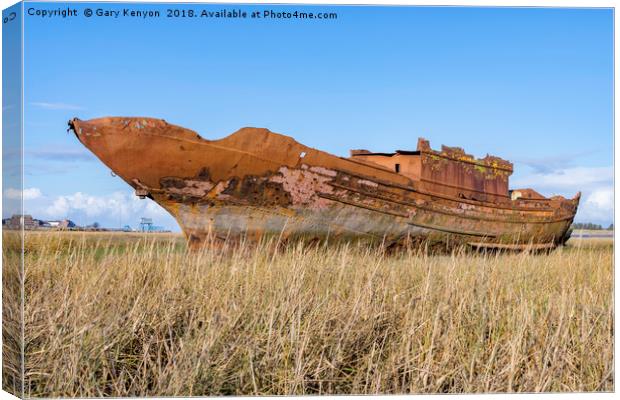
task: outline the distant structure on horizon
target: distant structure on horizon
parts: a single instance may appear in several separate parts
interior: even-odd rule
[[[2,219],[2,225],[3,229],[12,230],[20,230],[23,222],[23,230],[64,230],[87,231],[113,231],[132,232],[137,231],[127,224],[121,228],[112,229],[108,228],[103,228],[96,222],[90,225],[84,226],[79,226],[69,219],[55,220],[49,220],[49,221],[37,219],[28,214],[22,215],[16,214],[8,218]],[[141,218],[140,227],[140,231],[150,233],[171,232],[160,226],[154,226],[151,218]]]
[[[23,226],[25,230],[35,230],[39,229],[44,230],[51,230],[56,229],[60,230],[65,229],[72,229],[77,228],[77,225],[72,221],[68,219],[48,221],[36,219],[27,214],[25,215],[14,215],[10,218],[2,219],[2,227],[11,230],[17,230],[21,228],[23,219]]]
[[[141,219],[140,226],[140,230],[143,232],[149,232],[151,231],[153,226],[153,222],[151,218],[147,218],[143,217]]]
[[[165,230],[162,226],[154,226],[152,218],[141,217],[140,227],[140,231],[143,232],[169,232],[169,230]]]

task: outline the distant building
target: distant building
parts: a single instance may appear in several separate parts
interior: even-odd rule
[[[20,230],[22,226],[22,222],[25,230],[32,230],[37,229],[40,221],[33,219],[31,215],[19,215],[15,214],[11,218],[3,219],[3,227],[10,230]]]
[[[37,229],[49,230],[52,229],[51,223],[50,225],[49,222],[41,220],[35,220],[38,222],[38,226]]]
[[[47,221],[50,225],[52,228],[61,229],[65,229],[76,228],[77,226],[73,221],[66,219],[62,220]]]
[[[68,219],[57,221],[47,221],[35,219],[30,215],[14,215],[10,218],[2,219],[3,228],[11,230],[20,230],[22,225],[22,219],[23,221],[23,226],[24,230],[34,230],[41,229],[45,230],[56,229],[69,229],[76,228],[76,224]]]
[[[14,215],[10,218],[3,219],[3,228],[11,230],[16,230],[21,229],[21,223],[20,216],[18,215]]]
[[[169,230],[167,230],[163,227],[154,225],[152,218],[148,218],[142,217],[139,226],[140,226],[139,231],[149,233],[156,233],[169,232]]]
[[[140,231],[145,232],[151,232],[153,229],[153,222],[151,218],[147,218],[143,217],[141,218],[140,227]]]
[[[77,226],[73,221],[66,219],[65,219],[61,221],[60,226],[61,229],[65,229],[76,228]]]

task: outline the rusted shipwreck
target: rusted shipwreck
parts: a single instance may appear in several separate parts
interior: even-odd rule
[[[422,242],[465,245],[477,248],[550,249],[565,243],[579,202],[579,192],[572,200],[557,196],[546,198],[532,189],[509,190],[509,177],[513,171],[512,163],[491,155],[478,160],[457,147],[442,146],[441,151],[432,150],[427,140],[418,139],[417,150],[376,153],[365,150],[353,150],[347,159],[305,146],[290,137],[259,128],[243,128],[220,140],[206,140],[193,131],[153,118],[107,117],[85,121],[74,119],[68,123],[79,140],[116,174],[134,188],[138,196],[151,198],[175,217],[193,247],[199,247],[210,239],[259,238],[264,235],[277,235],[282,238],[305,238],[311,240],[356,239],[393,245]]]

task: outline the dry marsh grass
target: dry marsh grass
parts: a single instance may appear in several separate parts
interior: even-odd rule
[[[378,250],[354,246],[306,247],[299,243],[274,252],[274,245],[244,246],[235,249],[186,253],[182,239],[175,236],[127,238],[118,235],[49,234],[26,236],[25,325],[25,396],[177,396],[236,394],[344,394],[472,392],[613,391],[613,250],[611,241],[578,241],[549,254],[477,254],[457,252],[441,257],[412,252],[387,255]]]

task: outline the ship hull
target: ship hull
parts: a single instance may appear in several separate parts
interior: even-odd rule
[[[257,128],[245,128],[223,139],[211,141],[203,139],[194,132],[159,120],[143,118],[105,118],[91,121],[72,120],[71,125],[79,140],[136,190],[137,195],[152,198],[175,217],[193,247],[199,247],[213,240],[259,239],[267,235],[283,239],[300,238],[311,240],[358,240],[391,244],[428,242],[437,243],[468,244],[476,247],[515,248],[538,247],[551,248],[564,243],[578,205],[579,196],[569,200],[560,198],[512,201],[508,198],[481,201],[451,196],[440,190],[385,169],[332,155],[303,145],[288,137]]]
[[[266,237],[277,238],[281,240],[303,240],[311,242],[358,241],[370,244],[382,244],[388,246],[399,245],[425,244],[444,247],[466,245],[479,248],[498,248],[522,249],[533,248],[550,249],[562,243],[562,238],[568,224],[561,222],[545,225],[545,235],[531,235],[528,231],[537,227],[523,227],[520,232],[512,233],[504,232],[502,240],[498,240],[496,235],[477,232],[468,232],[411,223],[407,218],[380,215],[376,212],[349,205],[336,205],[323,212],[311,211],[300,211],[292,213],[268,208],[254,208],[234,206],[194,206],[174,204],[168,207],[163,200],[161,203],[176,219],[186,235],[192,247],[198,247],[214,241],[259,240]]]

